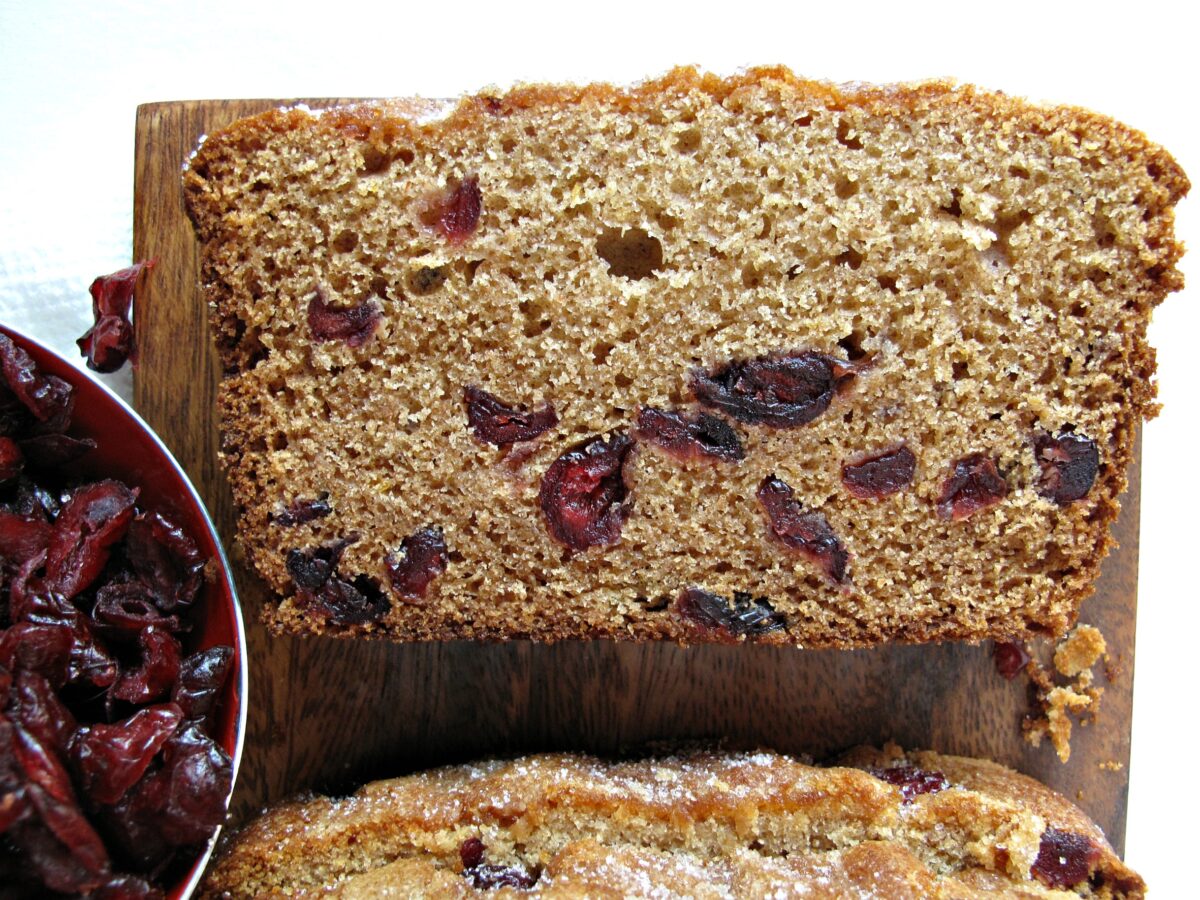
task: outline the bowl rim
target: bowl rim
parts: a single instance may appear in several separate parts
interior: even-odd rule
[[[222,576],[232,601],[235,648],[235,657],[238,662],[234,694],[237,704],[236,733],[232,758],[231,789],[226,799],[226,819],[242,761],[247,724],[249,688],[249,671],[244,619],[232,569],[220,536],[206,505],[186,472],[154,429],[114,390],[90,372],[47,345],[4,322],[0,322],[0,330],[67,364],[94,385],[148,436],[186,488],[187,494],[210,533],[219,559]],[[188,900],[195,892],[207,868],[225,824],[223,821],[214,831],[201,853],[197,855],[185,878],[167,890],[167,896],[181,900]]]

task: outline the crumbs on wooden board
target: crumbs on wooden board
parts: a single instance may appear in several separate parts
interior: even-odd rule
[[[1093,668],[1102,658],[1109,672],[1106,641],[1099,630],[1092,625],[1079,625],[1059,642],[1053,654],[1053,668],[1031,659],[1024,668],[1030,679],[1033,695],[1033,710],[1024,718],[1023,731],[1026,741],[1035,747],[1048,737],[1062,763],[1070,759],[1070,739],[1075,721],[1082,725],[1090,724],[1096,718],[1104,688],[1094,684]]]

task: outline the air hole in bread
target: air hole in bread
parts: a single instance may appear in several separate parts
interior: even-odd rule
[[[848,267],[853,270],[859,269],[864,259],[863,255],[858,251],[853,248],[849,248],[835,258],[835,262]]]
[[[855,329],[838,341],[838,345],[845,354],[847,359],[852,362],[859,360],[865,357],[867,354],[862,345],[865,336],[859,329]]]
[[[613,344],[606,341],[602,341],[596,343],[593,347],[592,352],[593,360],[596,365],[605,365],[609,356],[614,348]]]
[[[951,192],[951,197],[950,201],[946,206],[942,207],[942,211],[955,218],[961,218],[963,214],[961,206],[962,193],[960,189],[954,188]]]
[[[359,239],[357,232],[350,230],[345,230],[338,233],[331,241],[331,246],[334,251],[341,253],[347,253],[355,249],[358,243]]]
[[[653,277],[663,266],[663,251],[661,242],[642,228],[623,230],[607,227],[596,241],[597,254],[608,264],[610,275],[637,280]]]
[[[850,123],[843,119],[838,120],[836,135],[838,142],[849,149],[858,150],[864,148],[861,140],[856,136],[853,128]]]
[[[358,171],[360,176],[368,176],[380,174],[388,168],[390,161],[388,155],[378,148],[372,145],[368,145],[361,150],[362,162]]]
[[[382,275],[375,275],[370,280],[370,289],[371,293],[383,299],[390,299],[389,294],[389,289],[390,285],[388,279]]]

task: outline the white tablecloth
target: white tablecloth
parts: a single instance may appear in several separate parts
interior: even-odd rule
[[[720,7],[688,2],[672,12],[649,3],[433,4],[405,10],[402,4],[204,2],[0,3],[0,319],[69,354],[91,320],[87,287],[93,277],[130,262],[134,109],[139,102],[208,97],[420,95],[438,97],[516,80],[633,80],[690,61],[723,73],[753,63],[783,62],[801,74],[833,80],[891,81],[950,76],[1017,94],[1092,107],[1137,126],[1170,149],[1193,176],[1200,175],[1195,88],[1199,83],[1194,26],[1179,19],[1187,5],[1154,2],[1082,5],[1045,3],[823,4],[742,2]],[[1163,415],[1145,427],[1142,546],[1134,733],[1127,857],[1162,897],[1179,896],[1191,882],[1192,830],[1183,826],[1184,813],[1200,804],[1199,781],[1183,752],[1196,731],[1188,711],[1200,602],[1192,565],[1200,504],[1200,446],[1195,429],[1200,303],[1188,295],[1171,297],[1157,314],[1151,337],[1159,349]],[[1198,247],[1193,199],[1179,209],[1178,232]],[[127,374],[114,380],[127,393]]]

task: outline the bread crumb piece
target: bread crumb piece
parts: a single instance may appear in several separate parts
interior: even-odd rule
[[[1092,667],[1103,658],[1107,661],[1106,642],[1098,629],[1090,625],[1080,625],[1066,636],[1055,648],[1053,670],[1033,660],[1027,667],[1034,695],[1033,704],[1037,712],[1027,716],[1023,724],[1024,737],[1032,746],[1039,747],[1043,739],[1048,737],[1061,761],[1066,764],[1070,757],[1070,740],[1073,724],[1072,715],[1082,726],[1095,721],[1104,688],[1093,685],[1094,677]],[[1056,674],[1063,678],[1074,678],[1073,683],[1057,684]]]
[[[1087,670],[1089,680],[1091,675],[1090,669],[1106,654],[1106,642],[1098,629],[1090,625],[1080,625],[1066,636],[1057,646],[1054,656],[1054,665],[1059,673],[1069,678],[1074,677]]]
[[[1115,760],[1110,760],[1099,763],[1098,766],[1101,770],[1116,772],[1120,771],[1124,768],[1124,764]]]

